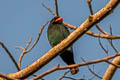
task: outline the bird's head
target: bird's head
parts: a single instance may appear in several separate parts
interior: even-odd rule
[[[54,17],[51,21],[51,23],[56,24],[62,24],[63,20],[63,18],[58,16]]]

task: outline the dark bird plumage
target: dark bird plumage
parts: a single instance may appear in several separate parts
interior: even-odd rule
[[[50,21],[50,25],[49,23],[47,34],[50,45],[53,47],[59,43],[67,37],[70,33],[66,26],[63,24],[62,23],[63,20],[62,17],[55,17]],[[73,53],[72,46],[69,47],[65,50],[62,52],[61,52],[60,56],[65,63],[69,65],[71,64],[75,64],[74,59]],[[79,68],[77,67],[73,68],[70,69],[70,70],[72,74],[76,74],[79,70]]]

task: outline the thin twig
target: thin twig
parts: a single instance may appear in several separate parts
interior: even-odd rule
[[[18,71],[20,70],[20,69],[17,64],[17,63],[11,53],[8,49],[4,44],[4,42],[3,44],[0,40],[0,44],[2,47],[6,52],[14,64]]]
[[[58,5],[57,0],[53,0],[55,1],[56,13],[56,15],[59,16],[59,11],[58,13],[59,9],[58,11]]]
[[[22,52],[19,58],[18,65],[19,69],[21,66],[21,64],[23,57],[27,52],[26,51],[30,44],[32,40],[32,36],[31,36],[25,47],[26,48],[19,46],[15,46],[16,49],[21,49],[22,51]]]
[[[112,30],[111,24],[110,26],[110,34],[113,35]]]
[[[101,32],[106,35],[110,35],[106,32],[101,28],[99,28],[101,27],[96,24],[96,28]]]
[[[42,33],[44,28],[48,23],[50,21],[47,21],[46,24],[45,24],[41,27],[40,28],[40,33],[39,31],[38,36],[36,40],[33,44],[30,49],[27,50],[27,53],[31,51],[38,42]]]
[[[87,80],[92,80],[97,76],[94,75],[89,79]],[[98,74],[100,73],[99,71]]]
[[[43,3],[41,3],[43,7],[47,9],[53,16],[57,16],[54,12]]]
[[[62,80],[65,76],[66,74],[70,72],[71,71],[66,71],[68,72],[64,72],[64,74],[57,80]]]
[[[39,75],[34,74],[31,76],[37,77]],[[40,80],[44,80],[46,79],[40,78]]]
[[[24,47],[20,46],[14,46],[14,48],[24,50]]]
[[[91,73],[95,76],[101,79],[102,79],[102,77],[95,73],[89,66],[88,64],[87,66],[88,68]],[[86,62],[84,58],[81,57],[82,61]]]
[[[31,35],[29,40],[25,47],[25,50],[27,50],[29,46],[32,41],[32,35]]]
[[[59,70],[59,65],[57,65],[57,66],[41,74],[37,76],[30,80],[35,80],[40,79],[44,76],[49,74],[57,70],[58,68]]]
[[[26,54],[26,50],[24,48],[19,58],[18,64],[19,68],[21,67],[21,63],[24,55]]]
[[[107,33],[99,27],[102,32],[106,33],[106,34],[104,35],[96,33],[95,33],[88,31],[87,30],[86,34],[94,37],[98,37],[108,39],[120,39],[120,35],[111,35],[107,34]],[[74,26],[63,21],[63,24],[71,29],[75,29],[74,30],[78,28],[79,27]],[[97,26],[98,26],[98,25],[97,24]]]
[[[71,71],[67,71],[67,72],[63,72],[65,73],[57,80],[63,80],[61,79],[65,78],[73,80],[86,80],[84,79],[80,78],[82,79],[77,79],[70,77],[66,76],[67,74],[68,73]]]
[[[106,52],[107,50],[106,56],[108,57],[109,56],[108,51],[109,53],[108,48],[108,46],[106,46]]]
[[[101,40],[100,39],[99,37],[98,39],[98,43],[99,41],[100,46],[104,51],[106,54],[107,56],[108,54],[108,50],[106,50],[102,44]]]
[[[98,37],[108,39],[120,39],[120,36],[119,35],[115,35],[111,36],[112,35],[107,35],[95,33],[88,31],[85,33],[93,37]]]
[[[92,5],[91,4],[92,0],[86,0],[88,4],[91,15],[93,15]]]
[[[108,41],[111,46],[116,53],[119,53],[117,49],[115,47],[112,41],[112,39],[109,40],[108,38]],[[110,25],[110,35],[112,35],[112,27]]]
[[[72,80],[86,80],[84,79],[77,79],[70,77],[66,76],[63,78],[66,78]]]
[[[109,61],[105,61],[109,64],[113,64],[112,65],[118,68],[120,68],[120,65],[115,64]]]

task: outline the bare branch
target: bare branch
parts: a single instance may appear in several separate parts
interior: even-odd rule
[[[16,49],[22,49],[23,50],[19,58],[18,65],[19,69],[21,67],[21,63],[24,55],[27,53],[26,50],[29,46],[32,40],[32,36],[31,36],[28,42],[25,47],[26,48],[24,48],[20,46],[15,46]]]
[[[56,13],[58,17],[59,15],[59,11],[58,13],[59,9],[58,11],[58,5],[57,0],[53,0],[55,1]]]
[[[92,74],[100,79],[102,79],[102,77],[95,73],[89,66],[88,64],[87,66],[89,70]],[[86,62],[85,59],[81,57],[82,61]]]
[[[109,61],[106,61],[107,63],[112,65],[118,68],[120,68],[120,65],[115,64]]]
[[[100,34],[91,32],[89,31],[86,32],[86,34],[94,37],[97,37],[109,39],[120,39],[120,35],[110,35],[99,27],[98,27],[105,35]],[[63,21],[63,24],[70,28],[71,29],[73,29],[75,30],[79,27],[74,26]],[[98,26],[97,24],[96,26]]]
[[[48,22],[47,20],[46,24],[45,24],[41,27],[40,28],[40,33],[39,31],[38,36],[36,40],[33,44],[30,49],[27,50],[27,53],[31,51],[35,46],[38,42],[42,33],[44,28],[48,23]]]
[[[108,48],[108,46],[106,46],[106,52],[107,50],[106,56],[108,57],[109,56],[108,51],[109,53]]]
[[[24,47],[20,46],[14,46],[14,48],[24,50]]]
[[[42,6],[47,9],[50,13],[52,13],[53,16],[57,16],[50,8],[46,7],[44,3],[42,3]]]
[[[88,5],[91,15],[93,15],[92,5],[91,4],[92,0],[86,0],[88,4]]]
[[[68,72],[71,72],[69,71],[65,72],[64,73],[58,80],[62,80]]]
[[[17,63],[12,55],[6,46],[0,41],[0,44],[2,47],[6,52],[14,64],[18,71],[20,70],[20,69],[17,64]]]
[[[90,35],[90,36],[103,38],[110,39],[120,39],[120,35],[111,35],[107,34],[103,35],[101,34],[95,33],[88,31],[87,30],[86,34]],[[79,27],[74,26],[63,21],[64,26],[65,25],[71,29],[77,30],[76,29]],[[103,30],[99,27],[102,31],[103,33]],[[105,30],[104,33],[106,33]],[[97,24],[97,26],[98,26],[98,25]]]
[[[102,80],[112,80],[112,78],[115,73],[118,67],[115,66],[115,65],[120,65],[120,56],[117,57],[112,61],[113,64],[110,64],[109,67],[107,69],[103,77],[103,79]],[[115,64],[114,66],[113,64]]]
[[[108,50],[105,49],[101,42],[100,38],[98,38],[98,42],[99,42],[101,48],[103,49],[107,56],[108,56]]]
[[[101,32],[106,35],[110,35],[106,32],[101,28],[97,25],[96,24],[96,28]]]
[[[26,54],[26,50],[24,48],[19,58],[18,64],[19,68],[21,67],[21,63],[24,55]]]
[[[86,80],[84,79],[77,79],[70,77],[66,76],[63,78],[66,78],[72,80]]]
[[[47,20],[46,24],[45,24],[41,27],[40,28],[40,33],[39,31],[38,36],[32,46],[28,49],[29,46],[32,40],[32,36],[31,35],[30,39],[26,45],[25,48],[21,47],[17,47],[15,48],[19,48],[23,50],[20,56],[18,64],[19,68],[21,67],[21,63],[24,55],[32,50],[38,42],[42,33],[42,32],[44,28],[48,23],[48,22]]]
[[[42,77],[51,73],[59,69],[59,65],[56,66],[56,67],[49,70],[37,76],[32,79],[33,80],[41,79]]]
[[[96,33],[95,33],[88,31],[87,30],[86,34],[90,35],[90,36],[103,38],[108,39],[120,39],[120,35],[104,35]]]
[[[93,80],[96,76],[94,75],[90,78],[89,79],[89,80]],[[100,73],[99,71],[98,74]]]
[[[110,30],[110,35],[113,35],[112,28],[111,24],[109,28]]]
[[[117,49],[115,47],[112,41],[112,39],[108,40],[109,43],[113,49],[116,53],[119,53]],[[112,36],[112,27],[110,25],[110,33]]]
[[[31,35],[29,40],[25,47],[25,50],[27,50],[29,46],[32,41],[32,35]]]

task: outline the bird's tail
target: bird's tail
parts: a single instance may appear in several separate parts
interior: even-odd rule
[[[75,68],[71,68],[70,71],[72,75],[77,74],[75,73],[79,72],[79,67],[73,67]]]

